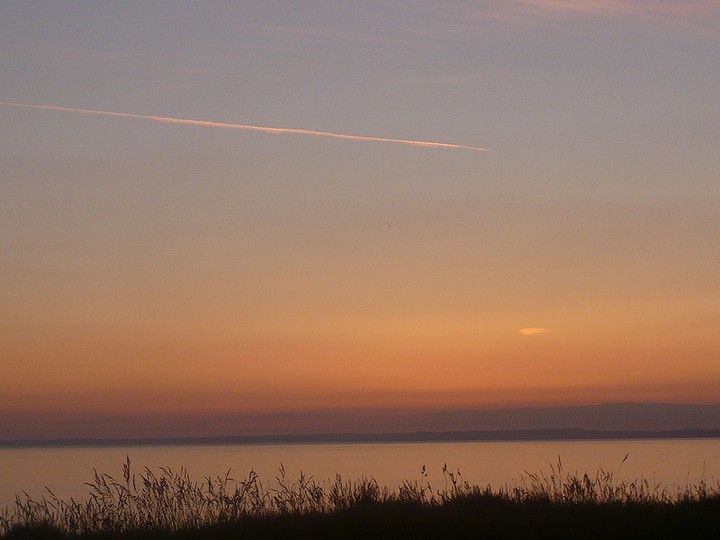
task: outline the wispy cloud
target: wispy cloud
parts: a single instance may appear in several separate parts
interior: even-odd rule
[[[550,330],[546,328],[536,327],[526,327],[528,328],[523,328],[519,330],[519,333],[524,336],[530,336],[545,333],[549,331]]]
[[[352,31],[346,28],[341,29],[331,28],[323,28],[297,25],[263,24],[253,26],[254,29],[267,34],[274,40],[288,41],[293,43],[302,42],[319,45],[325,45],[335,47],[341,46],[351,48],[371,44],[375,46],[396,48],[411,45],[421,45],[420,41],[409,43],[407,36],[388,35],[373,28],[367,28],[365,32],[357,30]]]
[[[504,0],[504,3],[523,5],[536,8],[594,14],[604,13],[611,14],[633,13],[638,14],[663,14],[669,16],[678,16],[699,15],[718,10],[718,3],[714,0],[686,0],[682,1],[674,0]]]
[[[388,143],[395,143],[419,147],[432,148],[458,149],[487,152],[487,148],[433,141],[428,141],[357,135],[304,129],[271,127],[222,122],[189,119],[163,116],[146,115],[52,105],[42,104],[30,104],[0,101],[0,105],[5,106],[41,110],[46,110],[104,116],[137,119],[163,123],[189,125],[204,127],[239,130],[243,130],[275,134],[286,134],[322,137],[356,141]]]
[[[687,0],[683,1],[671,0],[512,0],[508,3],[513,3],[550,14],[558,15],[567,14],[575,14],[589,16],[613,18],[624,18],[666,27],[672,27],[678,29],[711,30],[706,24],[705,18],[714,15],[720,15],[720,3],[715,0]]]
[[[590,14],[614,14],[627,13],[631,3],[624,0],[510,0],[507,4],[514,4],[520,6],[525,6],[531,9],[540,9],[554,11],[560,11]],[[642,3],[636,1],[635,4]]]
[[[502,22],[513,24],[536,26],[548,22],[573,17],[613,19],[622,19],[661,28],[707,35],[716,35],[720,33],[717,23],[720,18],[720,3],[716,0],[514,0],[489,0],[481,2],[452,3],[429,0],[420,8],[425,12],[448,22],[454,19],[459,30],[471,28],[475,25],[487,22],[493,23]]]

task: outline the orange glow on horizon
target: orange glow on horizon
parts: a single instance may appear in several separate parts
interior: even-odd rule
[[[607,401],[637,401],[706,402],[716,400],[720,386],[720,370],[703,355],[688,357],[687,350],[700,345],[692,335],[671,345],[660,340],[652,347],[631,334],[608,345],[602,337],[606,330],[588,334],[577,330],[545,333],[542,340],[528,339],[515,330],[468,321],[454,328],[446,322],[397,321],[353,322],[343,326],[276,329],[270,334],[245,331],[235,335],[192,335],[186,331],[120,332],[112,333],[93,331],[94,341],[88,341],[84,329],[62,338],[49,333],[45,338],[17,333],[18,351],[12,363],[5,366],[6,380],[16,381],[12,388],[2,387],[0,409],[47,409],[174,412],[271,411],[304,410],[351,407],[472,408],[589,404]],[[46,377],[32,369],[42,357],[73,367]],[[99,357],[105,361],[102,369],[94,368]]]

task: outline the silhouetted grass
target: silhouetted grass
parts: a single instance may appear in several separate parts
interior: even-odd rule
[[[617,481],[612,473],[600,469],[594,476],[564,473],[560,459],[547,473],[526,474],[518,485],[496,489],[471,485],[444,466],[444,485],[436,490],[429,485],[424,467],[419,481],[406,481],[396,490],[390,490],[369,477],[347,482],[338,475],[334,482],[320,484],[301,474],[297,480],[289,480],[282,465],[272,487],[265,487],[252,470],[246,478],[235,481],[228,475],[193,482],[184,468],[176,472],[164,467],[156,473],[146,468],[140,476],[132,473],[129,458],[123,466],[123,478],[119,481],[106,474],[95,473],[94,483],[89,484],[88,499],[62,501],[50,491],[38,501],[26,494],[17,497],[13,507],[4,509],[0,515],[0,536],[5,540],[25,538],[89,539],[136,538],[178,539],[233,538],[639,538],[720,538],[720,484],[708,485],[705,481],[672,490],[646,481]]]

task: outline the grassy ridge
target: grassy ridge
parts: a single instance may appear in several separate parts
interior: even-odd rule
[[[123,478],[119,481],[106,474],[95,474],[88,499],[61,501],[50,492],[40,500],[19,496],[13,508],[5,509],[0,516],[0,533],[3,539],[34,538],[167,538],[183,539],[228,538],[647,538],[712,538],[720,531],[720,484],[710,485],[704,482],[674,490],[649,485],[648,481],[617,482],[611,473],[600,470],[593,476],[563,473],[561,461],[548,472],[526,475],[519,485],[498,489],[468,485],[458,473],[444,468],[445,484],[436,490],[427,484],[424,468],[421,480],[404,482],[396,491],[382,487],[372,478],[347,482],[339,477],[329,484],[319,484],[301,474],[297,480],[289,481],[282,466],[273,488],[265,488],[254,472],[238,482],[227,475],[198,482],[191,480],[185,470],[162,469],[157,473],[147,469],[140,475],[132,473],[129,460],[123,465]]]

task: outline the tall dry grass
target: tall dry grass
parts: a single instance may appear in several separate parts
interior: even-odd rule
[[[371,477],[347,482],[338,475],[333,482],[319,483],[301,473],[298,479],[290,480],[282,465],[272,487],[265,486],[254,471],[238,481],[230,477],[230,473],[198,482],[191,479],[185,469],[160,468],[157,473],[147,468],[140,474],[132,472],[129,457],[123,465],[122,479],[118,480],[107,474],[95,472],[94,481],[88,484],[88,498],[61,500],[50,490],[38,500],[25,493],[16,497],[15,504],[0,511],[0,536],[19,528],[48,527],[72,534],[161,530],[176,531],[239,522],[246,518],[280,515],[326,514],[375,505],[398,504],[432,508],[463,500],[490,499],[518,505],[541,502],[557,505],[671,505],[720,499],[720,482],[710,485],[703,479],[697,484],[674,489],[651,484],[646,480],[618,481],[613,473],[600,469],[593,475],[564,472],[560,458],[547,472],[526,473],[518,484],[501,488],[479,487],[466,482],[459,471],[443,467],[444,485],[435,489],[427,482],[427,473],[424,466],[419,480],[405,482],[396,490],[381,486]]]

